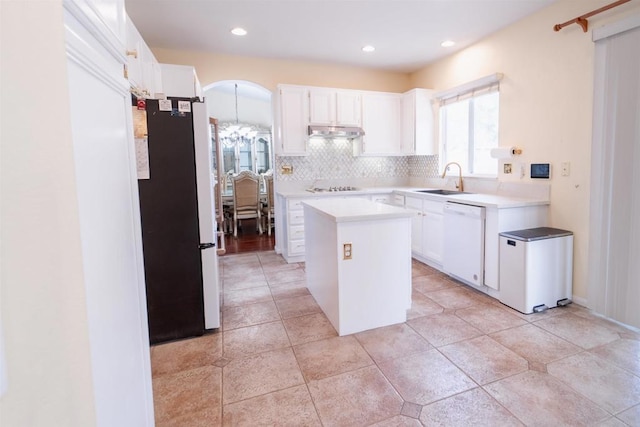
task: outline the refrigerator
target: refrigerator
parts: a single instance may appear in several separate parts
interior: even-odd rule
[[[152,344],[201,335],[207,330],[220,327],[220,313],[218,263],[216,247],[216,230],[212,174],[212,158],[210,128],[205,104],[189,98],[169,98],[165,100],[146,100],[146,139],[136,139],[136,147],[144,261],[150,340]]]

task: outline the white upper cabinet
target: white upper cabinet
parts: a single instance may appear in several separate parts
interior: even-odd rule
[[[365,135],[353,140],[354,156],[389,156],[424,155],[437,154],[437,149],[434,136],[434,119],[431,104],[431,90],[423,89],[414,89],[404,94],[396,93],[287,85],[279,85],[274,104],[275,140],[275,152],[280,155],[307,155],[308,125],[345,126],[355,126],[364,128]]]
[[[195,68],[191,66],[170,64],[160,64],[162,78],[163,92],[166,96],[173,97],[202,97],[202,89],[196,74]]]
[[[279,85],[276,93],[274,106],[275,108],[274,120],[275,128],[275,142],[274,146],[276,154],[296,156],[307,154],[308,129],[309,121],[309,89],[301,86]]]
[[[310,124],[318,125],[361,126],[361,96],[359,91],[340,90],[329,88],[309,88],[309,120]]]
[[[395,155],[404,155],[401,144],[402,130],[402,94],[378,92],[362,92],[362,125],[365,135],[359,140],[354,140],[354,155],[384,156]]]
[[[125,0],[67,0],[67,7],[76,9],[81,12],[83,16],[93,21],[96,25],[91,28],[100,32],[103,34],[97,34],[97,38],[110,45],[114,40],[107,40],[112,37],[121,42],[125,39],[126,29],[126,21]]]
[[[139,89],[143,92],[147,88],[143,88],[143,81],[141,59],[141,45],[144,43],[141,36],[133,23],[127,15],[126,22],[126,44],[127,66],[127,76],[132,87]]]
[[[311,88],[309,91],[309,120],[310,124],[321,125],[335,125],[336,117],[336,98],[335,90],[331,89],[315,88]]]
[[[338,90],[336,93],[336,124],[343,126],[362,126],[362,93],[358,91]]]
[[[154,98],[156,93],[162,92],[162,83],[160,67],[155,57],[128,16],[126,18],[126,46],[128,79],[135,92],[144,96]]]
[[[414,89],[403,94],[402,105],[402,138],[401,149],[404,154],[427,155],[432,155],[437,154],[438,150],[434,133],[434,114],[431,103],[431,99],[433,91],[426,89]]]

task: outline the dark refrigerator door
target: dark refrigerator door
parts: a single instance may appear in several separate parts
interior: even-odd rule
[[[140,197],[150,342],[155,343],[192,336],[201,335],[204,331],[203,293],[197,203],[195,160],[192,117],[190,113],[159,111],[157,101],[150,99],[147,103],[148,142],[150,179],[138,181]],[[173,107],[177,107],[177,100],[172,100]]]

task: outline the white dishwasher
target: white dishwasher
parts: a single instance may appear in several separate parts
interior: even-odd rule
[[[446,202],[444,209],[444,240],[443,269],[445,273],[475,287],[481,287],[484,283],[484,244],[485,222],[485,208],[483,207],[452,202]]]

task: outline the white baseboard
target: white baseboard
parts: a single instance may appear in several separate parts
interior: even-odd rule
[[[574,303],[583,307],[589,308],[588,305],[587,299],[574,295],[572,295],[572,300]]]

